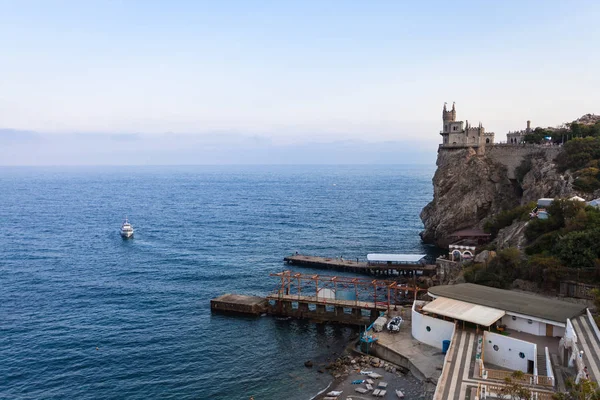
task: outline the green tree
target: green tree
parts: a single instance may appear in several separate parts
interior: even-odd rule
[[[598,244],[600,240],[600,229],[597,228],[592,230],[576,231],[568,233],[558,241],[556,248],[554,252],[565,266],[573,268],[594,268],[596,259],[600,257],[600,248]]]
[[[516,370],[512,373],[510,377],[506,377],[504,381],[505,384],[498,394],[500,398],[510,400],[529,400],[532,396],[532,392],[526,387],[522,384],[524,376],[524,372]]]
[[[600,400],[600,391],[597,383],[590,380],[585,379],[581,380],[579,384],[575,384],[573,380],[569,379],[566,383],[568,391],[567,393],[557,393],[553,395],[553,400]]]

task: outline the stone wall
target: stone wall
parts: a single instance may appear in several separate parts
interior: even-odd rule
[[[558,154],[561,148],[560,146],[519,145],[512,145],[508,144],[504,145],[497,144],[492,146],[486,146],[485,153],[488,158],[497,163],[504,165],[507,169],[507,175],[509,179],[516,179],[515,172],[516,168],[520,165],[522,161],[533,154],[542,153],[544,154],[547,161],[552,161]]]

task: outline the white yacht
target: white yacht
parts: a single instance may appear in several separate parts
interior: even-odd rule
[[[133,227],[131,225],[126,216],[125,220],[122,225],[120,231],[120,235],[124,238],[129,238],[133,237],[134,231]]]

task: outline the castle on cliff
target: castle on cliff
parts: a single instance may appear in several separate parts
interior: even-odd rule
[[[483,147],[487,144],[494,144],[494,132],[485,132],[485,129],[481,123],[474,127],[470,125],[468,121],[465,122],[456,120],[456,110],[454,102],[450,111],[447,110],[446,102],[444,105],[442,114],[443,124],[443,129],[440,133],[443,139],[441,147]]]

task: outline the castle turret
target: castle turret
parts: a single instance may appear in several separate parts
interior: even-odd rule
[[[447,111],[447,103],[444,103],[443,111],[442,114],[443,124],[443,128],[442,132],[446,133],[451,131],[450,130],[450,124],[448,123],[456,121],[456,114],[455,105],[453,102],[453,106],[451,111]]]

